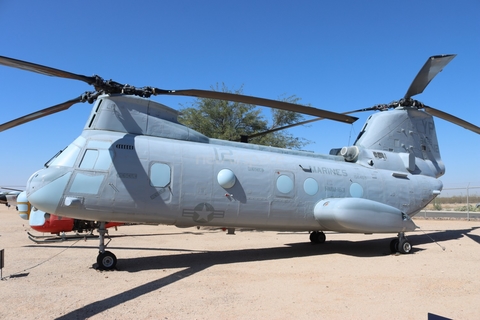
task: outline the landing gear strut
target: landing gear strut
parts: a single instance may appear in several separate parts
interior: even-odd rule
[[[110,252],[105,250],[107,245],[104,241],[106,232],[105,222],[100,222],[100,225],[98,229],[99,237],[99,253],[97,257],[97,264],[99,270],[111,270],[115,268],[117,262],[117,258],[114,254]]]
[[[325,243],[326,238],[325,234],[321,231],[312,231],[310,234],[310,241],[315,244]]]
[[[404,232],[400,232],[399,234],[398,232],[398,239],[393,239],[390,243],[390,249],[392,253],[394,253],[399,252],[403,254],[407,254],[411,252],[412,248],[412,246],[406,237]]]

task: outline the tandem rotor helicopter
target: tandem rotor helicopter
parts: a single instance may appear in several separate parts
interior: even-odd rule
[[[0,56],[0,64],[52,76],[82,81],[94,87],[95,91],[87,92],[76,98],[0,125],[0,131],[67,109],[79,102],[93,103],[93,108],[82,133],[65,149],[29,178],[24,194],[32,208],[60,216],[98,222],[99,243],[98,268],[107,270],[115,268],[118,259],[106,249],[105,236],[107,222],[164,224],[180,227],[204,226],[230,228],[247,228],[281,231],[310,231],[310,242],[321,243],[325,241],[324,230],[351,233],[398,233],[389,246],[393,252],[409,253],[413,248],[404,233],[417,229],[411,218],[442,192],[442,182],[437,179],[445,173],[445,166],[441,159],[433,118],[437,116],[479,134],[479,127],[411,98],[422,92],[433,79],[456,55],[430,56],[415,78],[403,98],[397,101],[341,114],[285,102],[221,92],[191,89],[185,90],[166,90],[153,87],[139,88],[94,76],[84,76],[24,61]],[[347,114],[360,111],[379,111],[369,117],[353,145],[333,150],[327,155],[212,139],[177,122],[178,111],[148,99],[151,95],[177,95],[227,100],[288,110],[351,124],[357,119]]]

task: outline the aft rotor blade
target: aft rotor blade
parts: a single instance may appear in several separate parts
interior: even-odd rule
[[[281,101],[273,100],[250,96],[214,91],[193,89],[181,90],[169,90],[155,89],[154,94],[189,96],[204,98],[233,101],[255,105],[266,106],[284,110],[297,112],[310,115],[347,123],[354,123],[358,118],[349,116],[342,114],[301,105]]]
[[[260,136],[261,136],[274,132],[282,130],[284,130],[297,126],[303,125],[314,122],[326,119],[327,118],[321,117],[317,117],[319,118],[315,118],[300,122],[280,127],[257,133],[247,136],[243,137],[243,139],[248,139],[253,138]],[[367,111],[376,110],[378,110],[374,107],[370,108],[360,109],[356,110],[342,113],[344,115],[352,114],[353,113]],[[241,141],[242,139],[238,139],[234,141]]]
[[[34,120],[65,110],[69,108],[73,105],[79,102],[83,102],[83,96],[79,96],[79,97],[51,107],[38,111],[16,119],[0,125],[0,132]]]
[[[424,107],[425,111],[429,113],[430,114],[450,122],[460,126],[474,132],[478,134],[480,134],[480,127],[479,127],[459,118],[439,110],[431,107],[425,106]]]
[[[80,75],[57,69],[33,63],[24,61],[2,56],[0,56],[0,64],[3,65],[15,68],[17,68],[45,75],[58,77],[71,79],[83,81],[91,85],[95,84],[97,78]]]
[[[417,75],[413,81],[404,97],[407,99],[413,96],[423,92],[424,90],[430,82],[438,73],[442,71],[445,66],[457,55],[455,54],[451,54],[447,55],[442,55],[432,56],[428,58],[426,62]]]

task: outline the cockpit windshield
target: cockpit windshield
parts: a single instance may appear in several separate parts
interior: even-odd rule
[[[73,167],[78,156],[86,140],[82,137],[78,137],[77,139],[63,150],[60,151],[46,163],[45,162],[45,167],[56,166]]]
[[[73,167],[80,151],[79,147],[73,144],[72,144],[65,148],[64,150],[60,151],[50,160],[45,164],[46,167],[53,166],[58,166]]]
[[[59,156],[65,149],[61,149],[63,150],[58,151],[54,156],[47,161],[44,165],[45,168],[48,168],[53,160]]]

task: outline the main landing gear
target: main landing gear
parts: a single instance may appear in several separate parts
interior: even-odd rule
[[[117,262],[117,258],[114,254],[110,252],[105,250],[110,240],[106,245],[104,241],[105,239],[105,235],[107,232],[105,227],[106,223],[101,221],[98,229],[99,237],[99,253],[97,257],[97,266],[99,270],[111,270],[115,268]]]
[[[411,253],[412,247],[411,243],[409,241],[406,237],[404,232],[400,232],[397,239],[393,239],[390,243],[390,249],[392,253],[396,253],[399,252],[403,254],[406,254]],[[324,243],[326,239],[326,238],[325,234],[321,231],[312,231],[310,234],[310,240],[313,244],[317,244]]]
[[[312,231],[310,234],[310,241],[315,244],[325,243],[326,238],[325,234],[321,231]]]
[[[399,252],[403,254],[407,254],[411,252],[412,248],[412,246],[406,237],[404,232],[400,232],[399,234],[398,232],[398,239],[393,239],[390,243],[390,252],[395,253]]]

